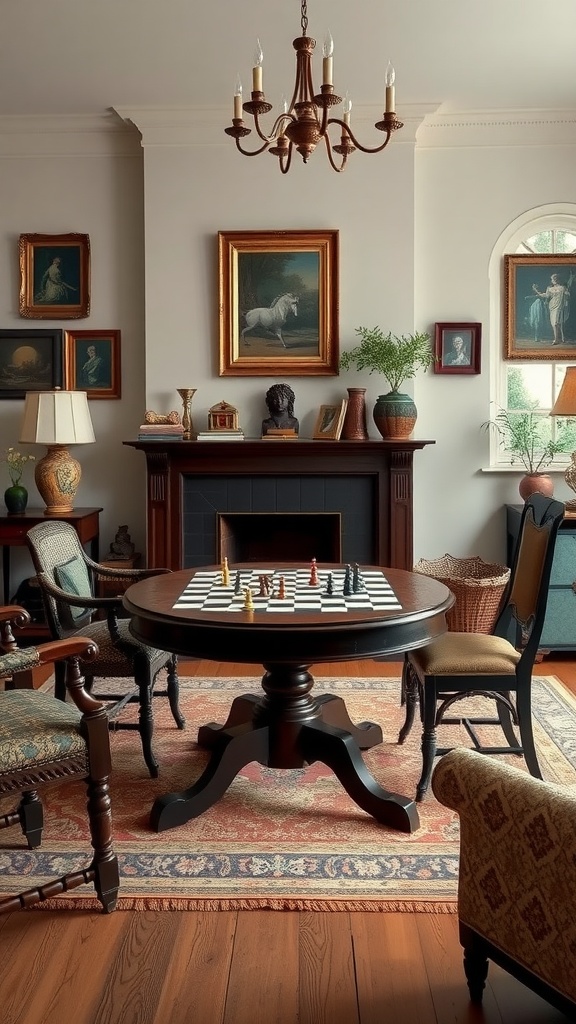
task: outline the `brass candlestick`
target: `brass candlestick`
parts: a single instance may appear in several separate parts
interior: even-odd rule
[[[192,399],[197,389],[187,388],[179,388],[177,390],[183,402],[183,407],[182,424],[184,429],[183,440],[190,440],[193,436],[194,432],[193,427],[192,418],[190,410]]]

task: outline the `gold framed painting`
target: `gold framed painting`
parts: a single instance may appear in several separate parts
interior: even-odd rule
[[[220,231],[218,236],[219,288],[219,376],[325,376],[338,374],[338,284],[339,234],[337,230],[300,230],[296,231]]]
[[[65,386],[67,390],[86,390],[88,399],[121,399],[120,330],[80,330],[65,332],[64,340],[65,354]]]
[[[339,404],[331,405],[326,404],[321,406],[316,421],[313,434],[313,439],[326,440],[339,440],[341,434],[348,402],[348,398],[343,398]]]
[[[88,317],[90,310],[90,243],[88,234],[71,233],[57,235],[35,234],[21,234],[19,241],[20,289],[19,298],[20,317],[35,319],[76,319]]]
[[[576,353],[576,256],[553,254],[522,254],[504,256],[505,276],[505,331],[504,358],[518,360],[574,360]]]

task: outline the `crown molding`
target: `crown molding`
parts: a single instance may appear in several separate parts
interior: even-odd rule
[[[20,116],[12,115],[0,116],[0,157],[66,156],[107,154],[111,153],[132,155],[139,150],[139,140],[134,128],[124,122],[111,108],[101,114],[53,116],[29,115]]]
[[[542,110],[480,110],[444,112],[440,110],[426,117],[417,132],[417,148],[541,146],[571,145],[576,143],[576,109]]]

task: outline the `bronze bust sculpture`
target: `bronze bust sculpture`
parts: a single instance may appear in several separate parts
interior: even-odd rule
[[[291,387],[284,383],[278,383],[271,386],[266,393],[266,402],[269,412],[269,417],[262,422],[262,435],[284,431],[288,433],[297,435],[299,430],[299,420],[293,415],[294,409],[295,395]]]

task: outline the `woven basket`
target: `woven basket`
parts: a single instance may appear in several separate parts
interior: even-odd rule
[[[414,567],[414,571],[430,576],[445,584],[455,595],[456,603],[446,615],[449,631],[491,633],[497,618],[502,597],[510,575],[510,569],[502,565],[484,562],[480,557],[457,558],[447,554],[435,560],[421,559]]]

